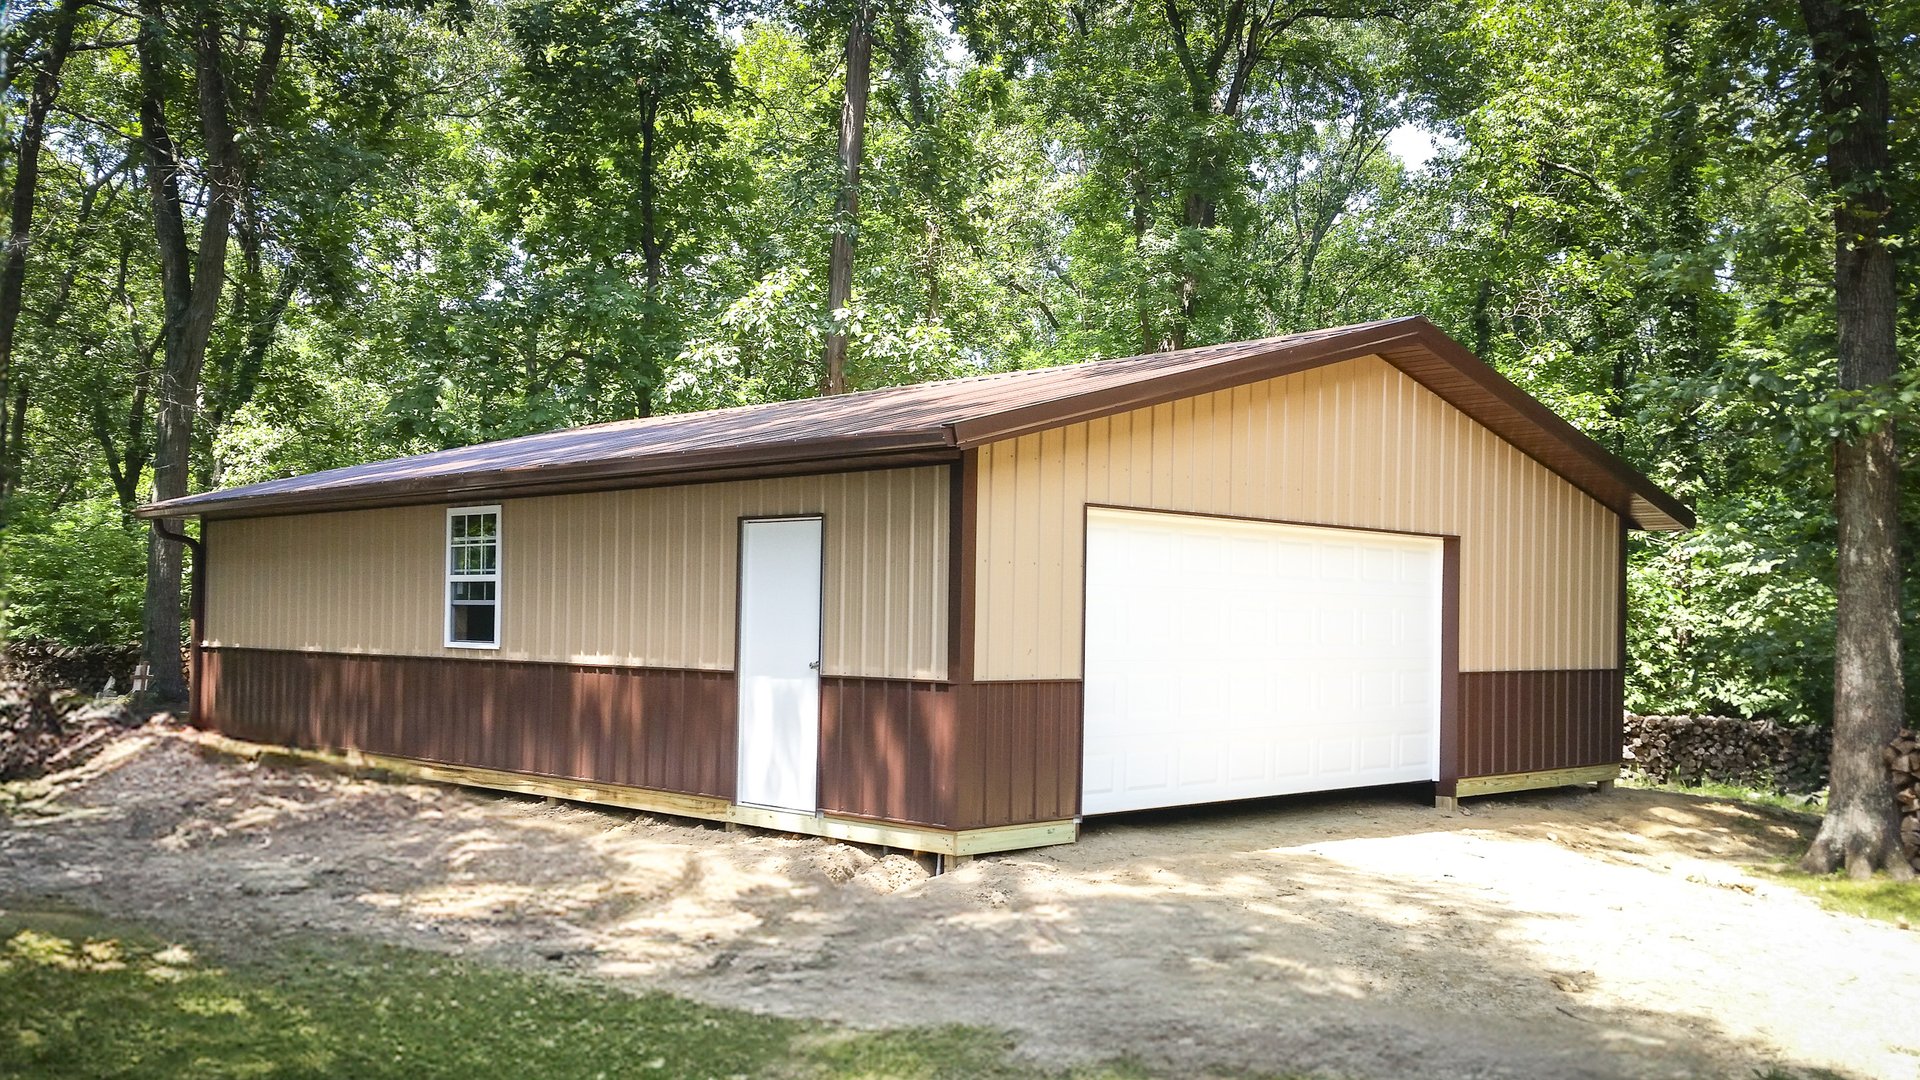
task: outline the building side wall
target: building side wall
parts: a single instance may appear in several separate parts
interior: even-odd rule
[[[1379,358],[1366,358],[983,446],[979,453],[976,672],[983,681],[1081,678],[1085,507],[1099,504],[1460,536],[1460,659],[1462,671],[1618,669],[1619,528],[1616,515]]]
[[[206,644],[216,647],[721,671],[734,668],[739,520],[745,516],[824,515],[824,673],[838,676],[917,679],[945,679],[948,648],[949,471],[938,466],[506,500],[501,506],[501,647],[494,651],[443,646],[445,511],[450,504],[210,522]]]
[[[321,750],[357,750],[433,762],[616,784],[731,799],[736,785],[736,683],[731,673],[370,654],[354,655],[255,649],[209,649],[205,654],[207,687],[195,723],[235,738]]]

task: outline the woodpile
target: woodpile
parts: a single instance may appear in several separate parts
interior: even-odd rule
[[[116,690],[122,693],[127,689],[134,666],[141,659],[139,646],[66,645],[45,641],[13,639],[0,648],[0,680],[56,688],[74,688],[89,694],[104,693],[110,679]]]
[[[1831,733],[1820,727],[1782,724],[1771,720],[1705,715],[1627,715],[1625,719],[1624,756],[1628,769],[1657,782],[1696,784],[1706,781],[1799,794],[1815,792],[1826,786]]]
[[[1920,869],[1920,733],[1907,731],[1902,733],[1883,750],[1883,757],[1892,773],[1896,802],[1900,815],[1900,840],[1906,857],[1916,869]]]
[[[118,701],[98,701],[71,691],[55,690],[18,683],[0,683],[0,781],[33,779],[84,763],[120,730],[138,723],[137,717]]]

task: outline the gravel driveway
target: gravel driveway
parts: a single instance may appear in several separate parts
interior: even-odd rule
[[[1169,1073],[1282,1068],[1356,1077],[1746,1077],[1769,1065],[1908,1080],[1920,1075],[1920,1031],[1910,999],[1920,933],[1823,911],[1807,898],[1746,868],[1792,857],[1804,846],[1809,820],[1734,803],[1639,791],[1531,794],[1480,801],[1449,817],[1398,791],[1304,799],[1094,822],[1077,845],[987,858],[932,879],[915,862],[825,841],[746,833],[644,815],[204,757],[187,733],[147,730],[127,736],[47,800],[0,816],[0,904],[50,899],[182,929],[227,948],[263,947],[282,934],[362,935],[786,1014],[868,1025],[966,1023],[1010,1029],[1026,1055],[1049,1064],[1129,1056]]]

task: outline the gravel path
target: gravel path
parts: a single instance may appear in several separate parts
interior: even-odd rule
[[[228,948],[263,947],[282,934],[363,935],[779,1013],[877,1025],[967,1022],[1012,1030],[1026,1055],[1049,1064],[1128,1056],[1175,1075],[1218,1069],[1299,1069],[1353,1077],[1746,1077],[1769,1065],[1905,1080],[1920,1077],[1920,1029],[1907,998],[1920,961],[1920,933],[1820,910],[1810,899],[1743,868],[1789,857],[1805,845],[1807,821],[1742,805],[1647,792],[1533,794],[1482,801],[1451,817],[1394,793],[1304,799],[1094,823],[1078,845],[988,858],[931,880],[914,861],[824,841],[747,833],[623,812],[204,758],[187,735],[147,730],[126,737],[48,800],[0,816],[0,905],[52,900],[172,926]]]

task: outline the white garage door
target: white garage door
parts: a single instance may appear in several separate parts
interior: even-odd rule
[[[1090,814],[1437,778],[1443,545],[1435,538],[1092,508],[1088,509],[1083,813]]]

